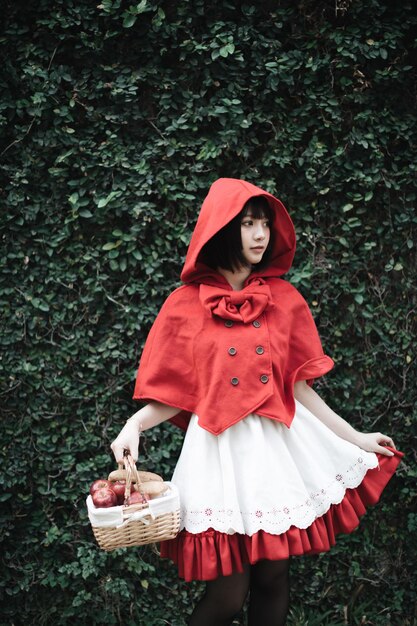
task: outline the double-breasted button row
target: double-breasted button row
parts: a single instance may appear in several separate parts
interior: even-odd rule
[[[235,323],[231,320],[226,320],[224,323],[225,326],[229,328],[233,326],[234,324]],[[261,326],[261,322],[258,320],[254,320],[252,323],[252,325],[256,328],[260,328]]]
[[[238,354],[244,355],[244,359],[249,358],[248,348],[250,347],[245,344],[239,348],[237,348],[233,345],[226,348],[229,356],[234,357]],[[251,349],[252,353],[260,356],[264,356],[267,350],[265,349],[264,345],[256,344]],[[267,384],[270,380],[270,375],[266,374],[258,374],[256,376],[257,380],[262,384]],[[241,381],[237,376],[232,376],[229,380],[231,385],[236,386],[240,385]],[[258,329],[263,325],[259,319],[254,319],[251,324],[253,328]],[[235,325],[234,321],[228,319],[223,321],[226,328],[231,328]],[[263,358],[258,363],[262,369],[267,365]],[[261,330],[258,336],[258,341],[265,336]],[[245,374],[245,384],[246,382],[246,372]]]
[[[233,347],[229,347],[228,351],[229,355],[233,356],[237,354],[237,350],[236,348],[232,346]],[[263,347],[261,346],[257,346],[255,350],[258,355],[263,355],[265,351]]]
[[[260,379],[261,383],[265,384],[268,383],[269,379],[269,376],[265,374],[264,374],[260,376]],[[235,386],[239,384],[239,379],[236,377],[232,377],[230,383]]]

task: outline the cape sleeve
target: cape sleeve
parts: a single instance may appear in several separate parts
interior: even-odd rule
[[[287,366],[287,373],[286,378],[292,388],[296,381],[305,380],[311,386],[315,379],[325,374],[334,367],[334,361],[328,356],[324,352],[316,325],[308,305],[302,295],[294,288],[293,299],[293,303],[291,309],[291,321],[289,341],[289,352]]]
[[[147,337],[138,368],[134,390],[133,399],[147,401],[155,400],[170,406],[177,407],[180,411],[170,421],[185,430],[188,425],[191,414],[195,411],[198,396],[197,391],[196,365],[193,350],[192,336],[196,332],[195,323],[192,315],[187,315],[187,299],[180,293],[185,287],[181,287],[172,293],[164,303]]]

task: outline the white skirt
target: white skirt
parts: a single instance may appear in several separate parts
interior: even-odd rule
[[[318,518],[328,511],[332,504],[338,504],[343,500],[346,489],[358,487],[369,469],[379,467],[376,454],[367,452],[337,436],[305,407],[296,400],[296,413],[290,428],[279,422],[253,414],[240,421],[217,436],[200,427],[196,415],[192,416],[172,480],[179,488],[181,499],[181,528],[191,533],[200,533],[210,528],[226,534],[240,533],[251,536],[261,530],[276,535],[286,532],[292,525],[305,530]]]

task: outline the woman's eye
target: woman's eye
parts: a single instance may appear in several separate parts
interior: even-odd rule
[[[247,226],[251,226],[253,224],[252,220],[246,220],[242,222],[242,225]]]

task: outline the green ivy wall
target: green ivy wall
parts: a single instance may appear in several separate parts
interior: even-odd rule
[[[416,624],[416,371],[415,367],[416,305],[416,42],[417,13],[413,3],[370,0],[237,1],[169,0],[102,0],[101,4],[87,0],[6,0],[2,3],[0,101],[1,151],[0,213],[1,409],[1,624],[183,626],[202,584],[185,585],[177,579],[175,569],[150,547],[103,553],[95,545],[86,514],[85,497],[91,481],[115,468],[108,447],[127,417],[138,408],[131,398],[136,370],[144,340],[163,299],[176,286],[189,237],[208,186],[219,176],[243,177],[278,195],[289,209],[299,235],[295,265],[288,277],[311,303],[326,351],[336,360],[336,368],[317,385],[324,398],[357,428],[391,433],[406,457],[378,506],[366,515],[358,531],[341,539],[331,554],[293,560],[291,626],[355,625],[400,626]],[[147,433],[142,466],[170,476],[181,446],[182,434],[166,423]]]

